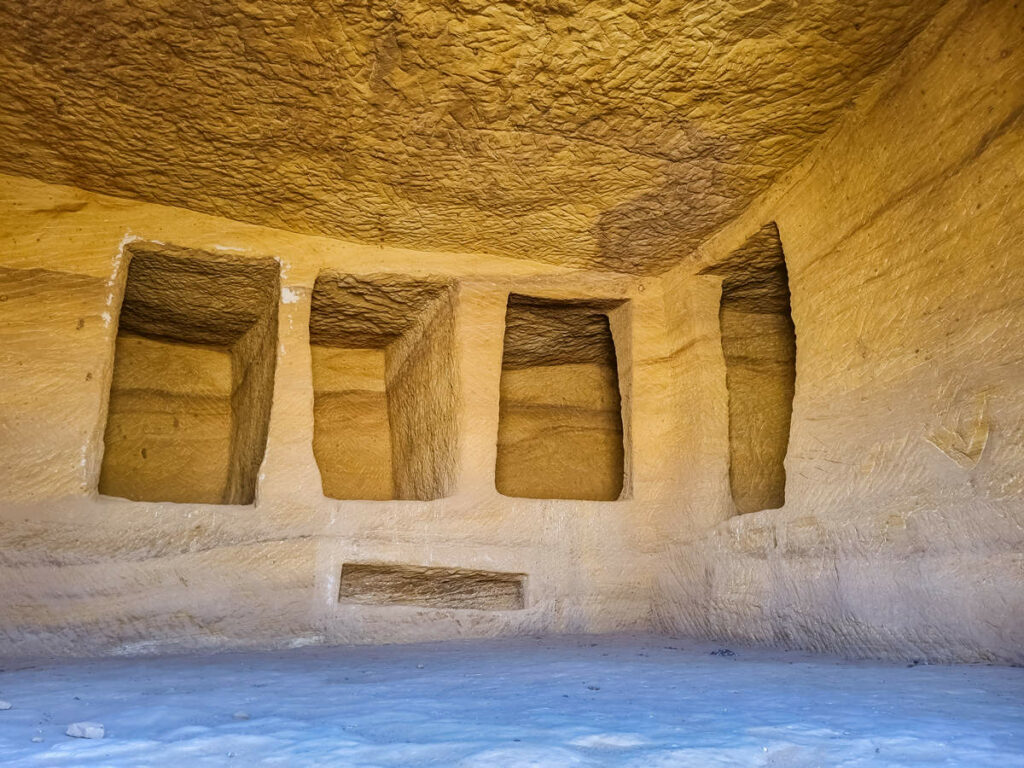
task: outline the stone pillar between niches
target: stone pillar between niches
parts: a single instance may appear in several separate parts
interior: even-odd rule
[[[315,275],[289,275],[285,269],[279,310],[278,357],[266,453],[258,478],[257,505],[277,508],[317,505],[322,499],[321,482],[313,452],[313,390],[309,327],[312,286]]]
[[[459,427],[458,471],[456,487],[456,495],[483,498],[495,495],[495,467],[496,463],[503,339],[508,290],[491,282],[466,281],[461,284],[457,306],[455,342],[461,393],[458,423]]]
[[[675,390],[665,382],[675,380],[669,373],[671,347],[666,325],[664,302],[659,281],[653,279],[641,282],[627,303],[609,313],[610,326],[615,343],[622,407],[624,451],[624,485],[622,498],[678,508],[680,495],[677,491],[675,442],[679,439],[679,414],[674,406]]]
[[[676,412],[678,431],[672,444],[675,460],[668,464],[674,494],[683,503],[671,506],[671,519],[665,522],[666,536],[675,539],[688,539],[734,515],[729,488],[728,395],[718,315],[721,295],[721,282],[714,275],[700,278],[681,272],[663,277],[667,347],[665,380],[672,382],[670,403]]]
[[[634,350],[632,326],[633,307],[631,302],[626,302],[608,312],[609,327],[613,339],[621,411],[623,451],[623,481],[620,499],[627,500],[633,498],[633,446],[632,419],[634,407],[633,398],[633,368]]]

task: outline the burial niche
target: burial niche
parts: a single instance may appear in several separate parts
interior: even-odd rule
[[[276,361],[279,267],[273,258],[243,258],[154,244],[136,244],[129,249],[130,262],[119,321],[98,492],[134,500],[219,504],[251,504],[255,497],[257,475],[265,449]]]
[[[365,604],[386,604],[420,606],[437,608],[491,610],[519,610],[524,608],[524,574],[398,564],[345,563],[342,567],[339,592],[339,602]]]
[[[326,497],[341,499],[438,499],[450,494],[455,469],[456,381],[453,344],[455,291],[450,281],[380,274],[361,277],[325,271],[318,276],[313,291],[310,324],[314,395],[314,451]]]
[[[730,474],[731,494],[737,510],[742,513],[782,507],[785,501],[785,459],[788,445],[796,371],[796,336],[792,319],[787,268],[777,226],[773,222],[762,228],[726,259],[701,273],[722,276],[722,291],[719,316],[728,395]]]
[[[512,294],[508,299],[501,380],[496,472],[496,489],[503,495],[517,497],[595,500],[617,500],[622,493],[624,469],[623,424],[616,353],[608,316],[622,306],[622,301],[578,300],[552,300]]]

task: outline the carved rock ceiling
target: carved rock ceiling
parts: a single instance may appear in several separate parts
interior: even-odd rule
[[[677,262],[797,161],[939,8],[943,0],[670,0],[663,2],[528,0],[504,3],[479,0],[297,0],[184,2],[176,0],[0,0],[0,170],[297,231],[431,249],[487,252],[591,268],[655,274]]]

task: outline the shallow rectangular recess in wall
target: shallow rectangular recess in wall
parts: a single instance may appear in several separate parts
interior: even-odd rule
[[[314,395],[314,429],[313,446],[325,496],[338,499],[436,499],[449,495],[455,474],[456,382],[454,355],[454,284],[448,280],[385,274],[358,276],[324,271],[316,280],[312,297],[310,326]]]
[[[784,462],[788,446],[796,372],[796,336],[792,318],[787,266],[777,226],[771,223],[763,227],[727,258],[701,272],[723,277],[719,318],[722,347],[726,365],[729,423],[729,471],[732,498],[740,514],[784,506],[786,477]]]
[[[617,500],[622,493],[624,481],[624,435],[618,364],[608,315],[622,308],[625,302],[605,300],[558,300],[511,294],[508,300],[502,364],[495,482],[499,494],[514,497],[595,500]]]
[[[385,604],[406,605],[453,609],[504,610],[519,610],[524,608],[524,574],[483,571],[457,568],[429,567],[401,564],[379,564],[345,563],[342,567],[338,602],[381,605]]]
[[[265,450],[276,360],[279,266],[273,258],[243,258],[164,245],[139,243],[128,248],[129,264],[119,321],[98,492],[134,500],[219,504],[251,504],[255,497],[257,474]]]

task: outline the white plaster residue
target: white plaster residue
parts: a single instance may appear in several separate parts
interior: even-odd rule
[[[110,651],[111,654],[117,656],[131,656],[156,653],[164,647],[165,643],[159,640],[145,640],[122,644]]]
[[[326,600],[328,607],[335,606],[338,602],[338,597],[340,586],[340,575],[342,560],[330,569],[326,582]]]
[[[127,246],[133,242],[140,240],[142,238],[132,233],[130,229],[125,232],[113,257],[111,265],[111,270],[106,283],[107,292],[106,303],[108,307],[112,306],[115,298],[115,294],[114,287],[116,283],[124,257],[124,253]]]
[[[129,228],[125,233],[120,242],[114,261],[115,266],[119,265],[120,261],[122,260],[125,248],[131,243],[144,239],[134,233],[133,234]]]
[[[282,286],[281,293],[281,301],[285,304],[293,304],[298,303],[301,297],[301,289],[294,288],[287,286]]]
[[[231,246],[217,245],[212,245],[211,248],[217,251],[235,253],[247,253],[249,249],[242,247]]]
[[[299,637],[292,640],[288,643],[288,648],[299,648],[324,644],[325,640],[324,636],[319,635]]]
[[[120,242],[117,250],[112,260],[111,272],[106,283],[107,290],[108,290],[106,302],[108,307],[112,306],[114,302],[116,293],[114,289],[124,257],[125,249],[133,242],[145,240],[146,239],[135,234],[129,229],[127,229]],[[166,245],[166,243],[156,240],[147,241],[160,245]]]
[[[108,311],[104,311],[101,316],[105,327],[109,327],[112,321],[112,314]]]

